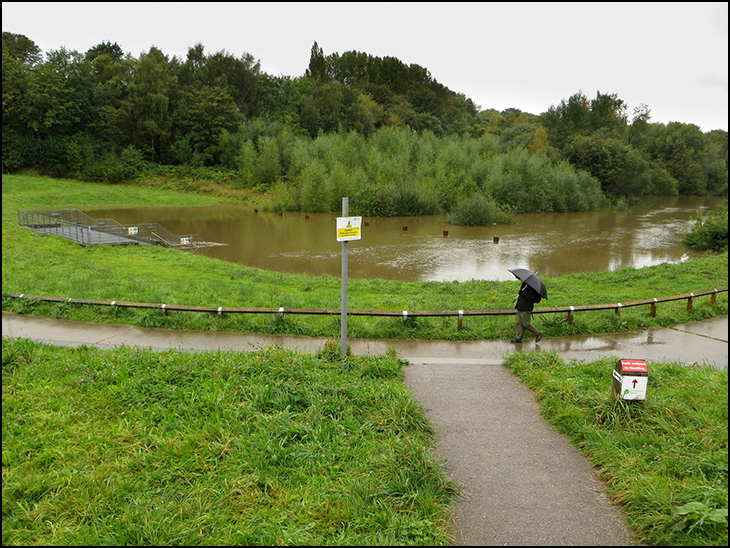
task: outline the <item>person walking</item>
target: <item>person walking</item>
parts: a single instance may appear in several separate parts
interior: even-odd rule
[[[536,343],[541,340],[543,333],[534,326],[531,322],[532,311],[534,310],[534,304],[541,301],[542,296],[536,290],[523,281],[517,298],[517,302],[515,308],[517,309],[516,318],[516,334],[515,338],[511,339],[510,343],[521,343],[525,329],[534,334]]]

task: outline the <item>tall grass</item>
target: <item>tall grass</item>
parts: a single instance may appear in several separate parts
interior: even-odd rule
[[[677,363],[651,363],[646,401],[624,401],[613,397],[611,391],[614,360],[608,358],[591,363],[575,362],[564,363],[555,352],[509,354],[504,364],[533,390],[540,405],[541,414],[588,457],[608,485],[610,495],[622,508],[639,541],[650,546],[726,546],[728,542],[727,516],[728,498],[728,372],[715,370],[707,366],[687,366]]]
[[[392,354],[366,358],[346,357],[323,348],[318,355],[306,355],[274,347],[251,353],[153,351],[124,347],[109,351],[89,347],[67,348],[48,346],[20,339],[3,341],[3,545],[392,545],[444,545],[450,542],[449,506],[457,490],[429,452],[433,433],[422,411],[402,383],[402,361]]]

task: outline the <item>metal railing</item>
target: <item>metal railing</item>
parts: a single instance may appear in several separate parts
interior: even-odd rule
[[[41,211],[18,211],[18,225],[33,228],[47,234],[56,235],[76,242],[83,246],[109,244],[142,244],[146,245],[157,244],[175,248],[188,249],[227,245],[228,244],[205,241],[196,234],[177,235],[158,223],[142,223],[126,225],[109,218],[93,218],[79,210],[72,209]]]
[[[285,314],[320,315],[341,315],[341,309],[306,309],[279,307],[275,308],[226,307],[220,306],[195,306],[175,304],[147,303],[120,301],[109,301],[65,298],[19,294],[4,294],[5,297],[84,305],[117,307],[124,308],[159,309],[164,316],[170,311],[193,312],[205,312],[222,316],[226,314],[278,314],[282,319]],[[686,309],[692,310],[695,297],[710,296],[710,301],[714,306],[718,293],[728,292],[728,286],[694,293],[620,303],[544,308],[536,308],[532,314],[567,314],[566,319],[567,323],[572,324],[576,312],[587,311],[613,310],[619,317],[623,309],[640,306],[650,306],[650,316],[655,317],[658,303],[687,300]],[[464,316],[492,316],[515,315],[516,309],[486,309],[480,310],[409,311],[347,310],[348,316],[365,316],[400,317],[405,321],[411,317],[458,317],[458,329],[462,328]]]

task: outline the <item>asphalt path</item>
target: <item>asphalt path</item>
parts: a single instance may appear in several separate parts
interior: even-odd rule
[[[378,355],[393,347],[410,364],[404,368],[405,380],[437,432],[435,450],[446,471],[461,487],[463,493],[454,509],[455,542],[464,546],[624,546],[633,544],[631,534],[622,517],[620,509],[611,504],[594,469],[563,435],[557,432],[541,417],[533,394],[501,364],[506,352],[539,350],[558,352],[562,359],[590,361],[605,357],[646,359],[651,373],[651,361],[677,361],[688,364],[705,363],[720,369],[727,368],[728,316],[715,319],[621,335],[545,338],[539,343],[527,338],[520,345],[502,341],[476,341],[472,342],[348,340],[351,350],[357,355]],[[309,353],[318,351],[328,339],[151,329],[122,325],[103,325],[2,313],[2,337],[21,337],[51,344],[72,346],[90,345],[108,348],[125,345],[186,351],[225,350],[245,351],[275,345]]]

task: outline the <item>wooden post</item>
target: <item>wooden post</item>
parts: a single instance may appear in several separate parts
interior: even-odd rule
[[[620,316],[621,314],[621,309],[622,305],[621,303],[617,303],[617,306],[615,312],[616,316]]]
[[[464,311],[463,310],[459,310],[458,317],[458,330],[461,330],[463,326],[463,315]]]
[[[654,302],[651,305],[651,309],[650,313],[651,317],[655,317],[656,315],[656,306],[657,300],[658,299],[654,298]]]
[[[693,305],[693,301],[694,295],[695,294],[691,293],[690,296],[687,301],[687,305],[686,309],[689,311],[692,310]]]
[[[567,323],[570,325],[572,325],[574,320],[574,307],[572,306],[570,306],[570,310],[568,313],[567,319]]]
[[[715,289],[714,292],[711,297],[711,303],[713,306],[716,302],[717,289]]]

